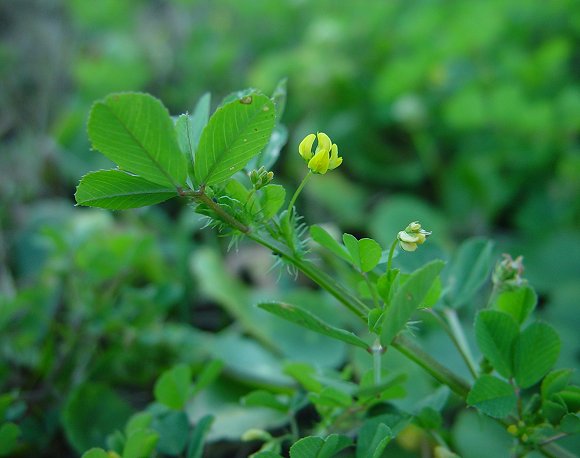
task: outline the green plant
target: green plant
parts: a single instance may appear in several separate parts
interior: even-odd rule
[[[357,376],[349,370],[320,372],[316,367],[302,363],[288,363],[283,371],[297,383],[281,391],[256,390],[243,397],[244,406],[268,408],[279,413],[289,428],[279,436],[255,427],[243,435],[243,439],[263,442],[255,457],[277,457],[289,446],[290,457],[331,457],[344,450],[358,457],[380,457],[392,439],[407,434],[411,424],[421,429],[438,456],[454,456],[441,413],[446,402],[465,403],[499,422],[514,438],[512,450],[519,457],[535,451],[547,456],[570,456],[554,442],[578,431],[580,389],[570,383],[571,370],[551,371],[558,358],[561,343],[557,333],[549,324],[530,320],[537,299],[532,288],[523,280],[521,261],[507,257],[493,269],[493,288],[488,304],[475,315],[474,336],[482,358],[477,361],[457,312],[475,298],[492,271],[493,251],[490,241],[475,239],[466,241],[452,261],[433,260],[409,272],[394,267],[393,258],[418,249],[431,234],[414,221],[396,235],[386,249],[373,239],[344,234],[340,243],[323,226],[307,226],[294,205],[306,182],[341,165],[338,149],[326,134],[318,133],[318,146],[313,152],[314,134],[307,136],[298,149],[310,170],[285,208],[286,191],[273,181],[271,167],[283,143],[272,134],[279,125],[285,102],[284,84],[280,84],[271,98],[251,89],[229,95],[210,117],[208,97],[202,98],[192,113],[172,119],[160,101],[144,93],[115,93],[93,105],[87,127],[92,144],[120,168],[89,173],[81,179],[75,197],[79,205],[121,210],[155,204],[177,197],[186,200],[196,212],[206,216],[209,224],[238,244],[245,237],[266,248],[294,274],[303,274],[336,299],[358,320],[348,327],[338,326],[316,315],[318,310],[287,302],[262,301],[258,307],[282,318],[370,354],[373,363],[368,371]],[[443,387],[405,411],[390,408],[390,400],[406,396],[402,386],[406,375],[393,373],[383,366],[383,354],[395,349],[429,373]],[[406,335],[421,329],[411,319],[418,314],[439,324],[448,334],[469,372],[469,381],[438,362]],[[154,455],[160,436],[149,428],[156,408],[133,417],[121,435],[108,441],[112,453],[126,457]],[[187,366],[176,366],[158,380],[154,397],[167,408],[182,411],[198,385],[211,382],[217,374],[212,368],[206,382],[191,386],[191,372]],[[211,420],[204,418],[189,432],[187,418],[180,414],[182,439],[171,453],[199,457],[201,440]],[[313,405],[319,421],[307,431],[296,422],[296,413],[308,405]],[[87,457],[107,456],[103,449],[86,452]],[[133,440],[146,448],[133,452]],[[313,254],[322,248],[323,264]]]

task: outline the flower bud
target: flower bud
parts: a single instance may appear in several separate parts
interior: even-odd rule
[[[398,241],[401,248],[406,251],[412,252],[416,250],[418,246],[423,244],[431,233],[430,231],[427,231],[421,228],[420,222],[412,222],[406,227],[404,231],[400,231],[397,236]]]
[[[495,287],[499,290],[507,290],[516,289],[526,284],[527,280],[522,277],[524,271],[523,256],[518,256],[515,260],[508,254],[503,253],[503,259],[497,263],[492,274],[492,281]]]

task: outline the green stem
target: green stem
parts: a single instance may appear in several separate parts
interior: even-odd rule
[[[391,245],[389,252],[388,260],[387,265],[387,273],[391,271],[392,267],[392,261],[394,254],[394,253],[398,240],[396,237],[395,239]]]
[[[219,216],[222,221],[243,233],[249,233],[250,228],[238,220],[228,213],[219,205],[215,202],[203,192],[201,192],[192,196],[198,201],[203,203],[209,207]]]
[[[384,352],[384,349],[381,344],[378,337],[373,344],[371,348],[373,359],[373,364],[374,382],[376,386],[380,385],[381,381],[381,372],[382,356]]]
[[[464,380],[442,365],[432,357],[406,338],[399,334],[391,345],[404,355],[417,364],[441,383],[447,385],[451,390],[465,400],[470,389],[469,384]]]
[[[336,298],[352,312],[364,322],[366,323],[366,304],[359,299],[355,297],[331,277],[324,273],[314,264],[308,261],[300,259],[295,256],[274,240],[269,240],[253,232],[249,232],[245,234],[251,239],[272,251],[273,254],[283,257],[301,271],[308,277]]]
[[[303,189],[309,179],[312,175],[312,171],[309,170],[308,174],[306,175],[295,192],[291,199],[287,209],[287,213],[288,217],[289,217],[293,207],[299,195]]]
[[[444,311],[448,326],[443,327],[448,333],[465,362],[470,372],[475,380],[478,376],[478,371],[469,347],[462,327],[455,310],[447,307]]]
[[[366,272],[361,272],[361,276],[362,275],[371,295],[373,302],[375,308],[379,308],[380,306],[378,295],[376,290],[373,286]]]

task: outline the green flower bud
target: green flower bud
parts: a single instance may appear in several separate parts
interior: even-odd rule
[[[492,281],[498,290],[507,290],[516,289],[528,283],[527,280],[522,277],[524,271],[523,256],[518,256],[515,260],[508,254],[503,253],[503,259],[497,263],[492,274]]]
[[[264,186],[271,182],[274,176],[273,172],[266,170],[263,166],[259,168],[261,169],[249,171],[249,177],[252,184],[255,190],[258,190]]]

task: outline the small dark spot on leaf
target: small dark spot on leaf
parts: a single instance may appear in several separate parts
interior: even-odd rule
[[[241,97],[240,102],[242,104],[251,104],[253,100],[252,96],[247,96],[242,98]]]

